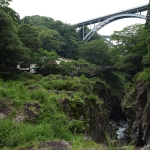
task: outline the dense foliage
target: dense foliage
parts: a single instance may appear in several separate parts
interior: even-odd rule
[[[114,47],[109,50],[111,61],[117,69],[124,73],[122,74],[124,77],[126,81],[124,84],[126,88],[129,88],[130,86],[134,87],[134,86],[137,82],[138,81],[144,80],[149,83],[149,77],[150,59],[150,32],[149,34],[150,28],[149,15],[150,9],[150,5],[149,3],[146,21],[145,25],[137,24],[125,27],[123,30],[119,31],[115,31],[111,36],[111,40],[112,40],[116,43]]]
[[[0,5],[3,6],[8,6],[9,4],[9,2],[13,1],[11,0],[0,0]]]
[[[74,27],[68,24],[66,24],[60,21],[54,21],[54,19],[47,17],[41,16],[35,15],[37,16],[28,16],[24,18],[21,20],[21,24],[23,23],[32,26],[36,27],[39,32],[39,39],[41,40],[42,44],[42,48],[45,50],[52,51],[52,50],[57,52],[61,57],[72,58],[76,58],[77,56],[77,48],[79,45],[79,38]]]
[[[18,36],[17,29],[17,27],[16,22],[14,22],[12,17],[3,10],[4,9],[0,7],[0,41],[0,68],[3,69],[11,67],[16,67],[16,65],[19,61],[28,60],[28,58],[30,50],[26,47],[23,44],[20,40]]]
[[[148,34],[144,29],[143,25],[142,25],[136,24],[138,25],[129,26],[125,28],[121,31],[115,31],[113,35],[112,34],[111,39],[116,41],[117,44],[110,50],[111,58],[112,61],[117,68],[124,70],[128,73],[134,75],[138,72],[142,70],[143,66],[142,62],[143,58],[147,53],[147,45],[146,40],[148,36]]]
[[[92,37],[89,42],[83,42],[83,27],[77,32],[75,27],[49,17],[34,15],[36,16],[27,16],[20,20],[19,14],[12,9],[8,7],[10,0],[0,0],[0,72],[8,75],[0,76],[0,109],[3,104],[9,106],[7,110],[11,111],[9,116],[0,120],[0,147],[8,146],[12,148],[19,145],[32,144],[36,141],[42,141],[58,139],[63,139],[74,142],[74,138],[78,138],[78,134],[83,134],[88,132],[89,126],[87,116],[93,107],[97,105],[101,106],[104,102],[100,96],[107,92],[115,98],[121,100],[126,90],[131,88],[138,80],[145,80],[148,85],[150,81],[150,3],[148,7],[147,17],[145,25],[137,24],[125,27],[123,30],[114,32],[110,39],[116,43],[114,47],[109,47],[101,37],[97,33]],[[17,64],[21,64],[24,67],[29,67],[30,64],[36,64],[36,70],[39,75],[19,74],[9,75],[9,72],[16,69]],[[85,32],[91,31],[88,27],[84,27]],[[17,119],[22,116],[24,120],[18,121]],[[103,90],[103,94],[99,94],[99,90]],[[107,114],[107,111],[99,113]],[[62,61],[62,57],[67,59]],[[105,91],[104,87],[110,91]],[[106,96],[103,96],[105,101]]]
[[[150,2],[148,5],[148,9],[146,18],[145,29],[149,31],[150,32],[149,28],[150,30]]]
[[[85,43],[80,45],[78,49],[79,53],[79,57],[86,60],[87,61],[91,63],[96,64],[101,66],[105,66],[110,64],[110,58],[108,54],[108,49],[109,49],[107,44],[105,43],[103,39],[100,39],[96,40],[92,40],[91,42]]]
[[[2,0],[0,9],[1,21],[1,33],[0,31],[1,36],[0,55],[1,53],[0,66],[0,70],[9,70],[9,68],[16,68],[17,64],[23,64],[24,67],[32,63],[36,64],[41,64],[42,61],[39,63],[40,57],[47,57],[48,52],[55,52],[60,57],[75,59],[81,58],[86,60],[92,63],[98,64],[102,64],[104,58],[102,57],[107,55],[108,48],[102,39],[94,42],[90,44],[84,44],[80,47],[80,43],[83,43],[81,35],[82,29],[77,32],[75,27],[69,24],[64,23],[60,21],[47,17],[35,15],[36,16],[27,16],[20,20],[19,14],[12,9],[8,7],[9,1]],[[91,49],[96,50],[98,55],[93,61],[89,60],[91,53],[90,54]],[[93,39],[99,39],[98,34],[95,34],[91,41],[91,43]],[[85,57],[83,53],[86,51],[88,60]],[[89,47],[87,50],[82,51],[82,49],[87,49],[85,48]],[[46,49],[47,53],[44,53]],[[100,52],[101,52],[103,56],[101,56]],[[89,31],[88,27],[86,30]],[[94,54],[92,60],[95,56]],[[50,60],[50,56],[49,58],[48,60]],[[42,55],[45,54],[45,56]]]

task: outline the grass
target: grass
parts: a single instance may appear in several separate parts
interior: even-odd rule
[[[96,95],[97,87],[101,82],[104,86],[104,83],[96,78],[91,80],[83,76],[79,77],[71,77],[56,75],[52,75],[45,77],[38,75],[20,74],[15,76],[5,76],[0,79],[0,101],[6,99],[10,99],[13,103],[9,106],[13,112],[9,116],[4,119],[0,119],[0,149],[5,150],[12,150],[20,147],[24,147],[34,145],[39,142],[42,141],[61,139],[72,142],[72,150],[82,150],[85,148],[95,148],[103,149],[101,145],[96,143],[93,141],[88,141],[84,140],[84,134],[88,127],[88,121],[80,119],[80,116],[84,116],[88,120],[88,110],[98,104],[99,105],[103,104],[103,101]],[[24,113],[24,109],[26,106],[29,112],[31,112],[39,116],[31,119]],[[25,120],[22,122],[13,122],[14,118],[21,114],[25,115]],[[39,108],[33,105],[27,107],[27,103],[28,104],[36,104]],[[67,111],[68,112],[64,113],[64,105]],[[108,146],[112,147],[109,142],[108,141]],[[109,141],[109,138],[107,134],[108,140]],[[67,105],[65,104],[67,101]]]
[[[84,136],[82,135],[75,135],[72,137],[72,141],[73,145],[71,150],[83,150],[88,148],[89,149],[96,149],[94,150],[98,149],[102,149],[101,150],[103,149],[102,146],[102,145],[99,144],[94,142],[95,141],[90,140],[92,141],[86,141],[84,140]]]
[[[82,107],[85,107],[85,99],[96,103],[99,97],[92,95],[93,80],[92,82],[88,79],[83,76],[78,78],[79,77],[70,78],[72,77],[63,77],[59,75],[53,75],[46,77],[42,77],[39,75],[35,75],[21,74],[14,76],[6,76],[0,79],[0,100],[9,99],[13,102],[9,107],[11,108],[12,112],[9,116],[4,119],[0,119],[0,126],[1,124],[0,133],[2,138],[0,138],[0,147],[4,149],[12,149],[21,145],[30,145],[36,142],[41,141],[58,139],[62,139],[73,142],[73,148],[75,149],[81,140],[82,136],[75,136],[76,132],[85,132],[86,128],[86,122],[80,120],[79,114],[83,111]],[[28,106],[28,111],[29,111],[38,115],[38,118],[29,119],[24,113],[24,109],[28,103],[31,104],[36,104],[40,107],[39,111],[35,106]],[[70,113],[64,114],[62,104],[67,99],[69,103],[68,109]],[[22,122],[15,122],[12,120],[20,114],[24,114],[25,116],[25,120]],[[70,125],[71,120],[70,115],[72,115],[74,121]],[[91,93],[88,99],[87,93]],[[74,133],[71,133],[71,128],[72,128]]]

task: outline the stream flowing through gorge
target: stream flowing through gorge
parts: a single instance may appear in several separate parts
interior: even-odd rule
[[[120,122],[115,122],[113,123],[113,127],[117,136],[117,140],[118,139],[121,146],[125,145],[126,143],[127,145],[128,140],[127,135],[128,127],[128,123],[125,121],[118,121]]]

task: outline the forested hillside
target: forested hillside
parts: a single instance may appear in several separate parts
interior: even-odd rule
[[[112,48],[107,44],[102,37],[96,33],[87,43],[82,40],[82,33],[83,29],[76,30],[76,27],[71,25],[49,17],[36,15],[34,16],[27,16],[21,19],[16,11],[9,7],[10,0],[0,0],[0,149],[5,150],[64,150],[95,150],[112,149],[110,150],[121,149],[125,150],[138,149],[134,147],[142,147],[150,143],[150,19],[150,3],[148,6],[147,18],[145,24],[137,24],[126,27],[120,31],[116,31],[111,35],[111,39],[115,44]],[[23,68],[28,68],[33,63],[36,74],[21,71],[17,66],[19,65]],[[117,132],[122,126],[122,124],[126,124],[124,133]],[[85,31],[91,31],[86,26]],[[124,135],[120,139],[120,134]]]

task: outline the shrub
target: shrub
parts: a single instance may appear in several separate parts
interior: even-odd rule
[[[150,67],[149,67],[147,68],[146,68],[141,72],[136,75],[136,79],[137,81],[144,80],[145,80],[147,84],[150,83]]]

